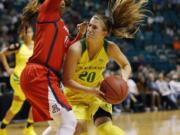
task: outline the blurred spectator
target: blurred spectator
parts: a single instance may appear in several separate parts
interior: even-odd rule
[[[177,96],[177,103],[180,107],[180,81],[178,81],[178,75],[177,74],[173,74],[169,83],[169,84],[171,91],[174,91],[175,93],[176,98]]]
[[[147,86],[148,90],[146,94],[150,96],[151,104],[150,102],[151,109],[154,111],[158,111],[156,110],[161,109],[161,101],[159,91],[158,93],[159,88],[155,81],[155,74],[156,73],[153,72],[149,73],[149,74],[147,82]]]
[[[128,92],[129,90],[128,96],[124,102],[123,101],[123,106],[125,110],[126,111],[141,112],[145,110],[143,110],[144,108],[144,102],[143,102],[141,94],[137,87],[136,82],[131,78],[129,78],[127,84],[128,82]]]
[[[176,109],[178,108],[177,103],[177,99],[175,95],[175,91],[169,88],[168,82],[167,82],[165,77],[163,73],[160,73],[158,77],[158,81],[157,79],[156,83],[158,87],[158,89],[162,97],[162,104],[165,109]]]

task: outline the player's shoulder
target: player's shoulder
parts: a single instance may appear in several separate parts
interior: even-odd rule
[[[108,41],[107,52],[108,54],[112,54],[118,50],[120,51],[121,50],[119,46],[119,45],[112,41]]]
[[[107,50],[112,49],[117,46],[115,42],[105,39],[105,41],[104,39],[105,43],[104,46],[106,51],[109,51]]]

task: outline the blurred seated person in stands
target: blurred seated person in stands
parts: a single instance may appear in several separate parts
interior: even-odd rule
[[[180,64],[177,64],[176,67],[176,71],[175,71],[178,77],[177,80],[180,81]]]
[[[167,77],[165,77],[163,73],[160,73],[158,77],[158,81],[157,79],[156,83],[158,87],[159,93],[161,94],[162,100],[162,104],[165,109],[176,109],[178,108],[177,103],[177,99],[175,95],[175,91],[170,89],[167,81]]]
[[[177,74],[173,74],[171,79],[169,83],[169,86],[172,91],[175,91],[175,94],[177,98],[177,104],[180,108],[180,81],[178,81],[178,75]]]
[[[161,108],[161,102],[160,95],[158,89],[159,91],[159,88],[155,81],[155,74],[154,72],[150,72],[147,79],[147,83],[146,81],[147,85],[148,91],[145,93],[150,96],[150,100],[151,102],[150,104],[152,111],[156,111]]]
[[[130,78],[129,77],[127,84],[128,82],[128,89],[129,93],[127,98],[126,99],[123,103],[123,108],[124,106],[125,111],[130,111],[139,112],[144,111],[144,104],[142,96],[136,84],[136,83],[132,78],[132,74]]]

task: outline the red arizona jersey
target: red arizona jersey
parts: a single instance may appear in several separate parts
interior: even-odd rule
[[[60,16],[60,12],[59,9],[61,0],[45,0],[42,5],[40,5],[37,19],[35,37],[35,44],[34,51],[32,56],[29,60],[30,63],[37,63],[43,65],[52,69],[56,71],[57,73],[60,69],[62,64],[64,54],[66,49],[72,42],[69,42],[68,33],[69,35],[68,30]],[[78,37],[77,36],[76,41]]]

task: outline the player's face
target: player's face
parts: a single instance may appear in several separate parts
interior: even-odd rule
[[[103,39],[105,36],[105,32],[103,28],[103,22],[100,20],[93,17],[90,21],[88,26],[86,36],[87,38],[98,39]]]
[[[24,36],[24,40],[32,40],[33,36],[34,32],[33,34],[33,29],[30,27],[29,26]]]

